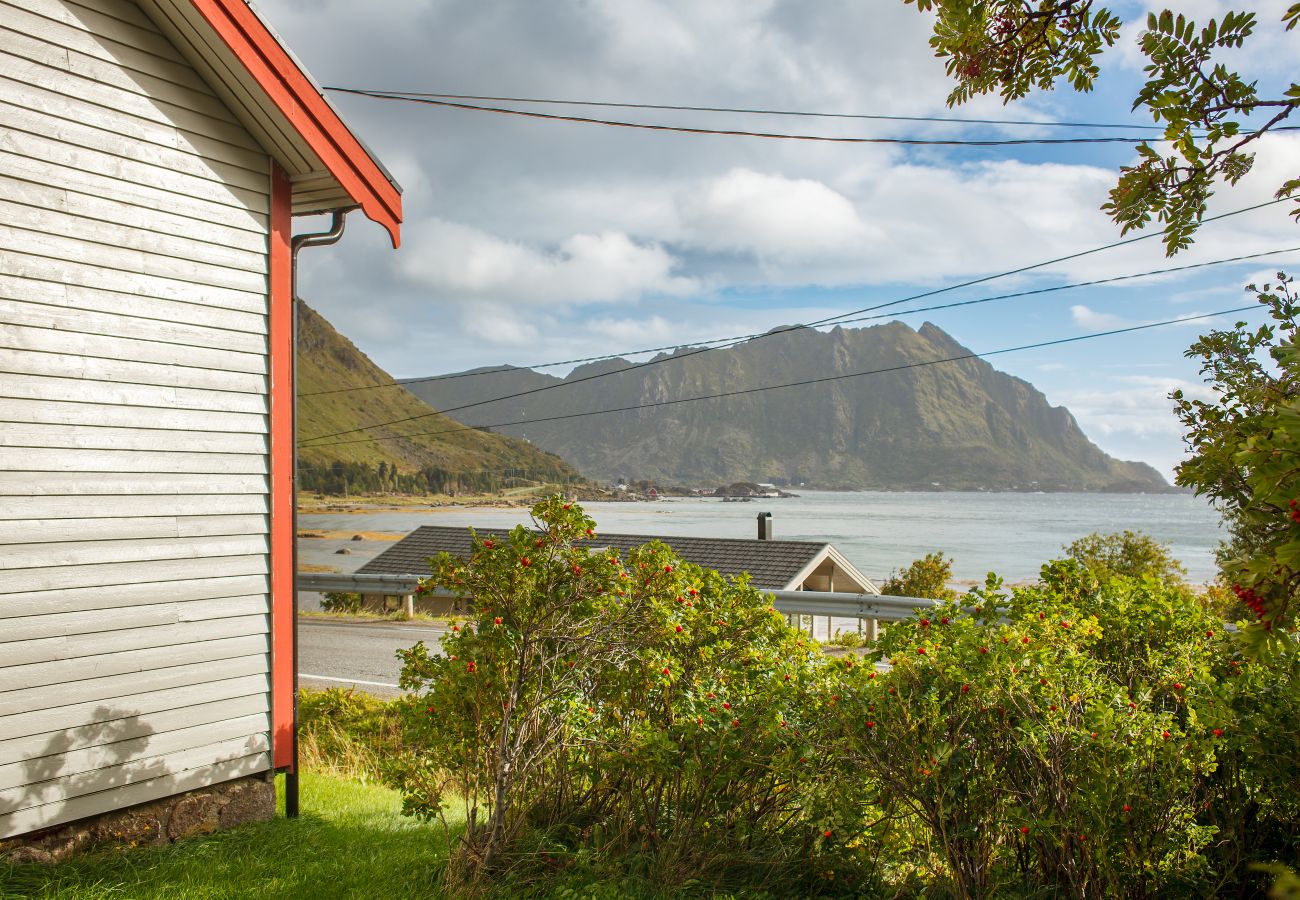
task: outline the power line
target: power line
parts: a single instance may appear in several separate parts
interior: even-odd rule
[[[1023,345],[980,353],[973,353],[858,372],[841,374],[779,384],[723,392],[695,397],[679,398],[621,407],[505,422],[482,426],[462,426],[455,428],[378,437],[374,436],[314,445],[321,447],[394,440],[565,420],[623,412],[628,412],[759,393],[775,390],[892,373],[942,364],[982,358],[1114,336],[1231,314],[1262,310],[1261,306],[1253,305],[1121,328]]]
[[[500,401],[549,391],[613,375],[621,375],[641,368],[684,359],[751,339],[756,340],[794,330],[830,324],[852,317],[1026,272],[1063,262],[1077,259],[1115,248],[1159,237],[1159,232],[1145,234],[999,273],[978,278],[810,322],[775,329],[758,335],[740,336],[728,340],[732,343],[719,347],[702,347],[687,353],[644,362],[613,372],[598,373],[575,380],[562,382],[438,411],[431,412],[302,439],[302,444],[338,437],[374,428],[400,424],[429,417],[440,413],[444,415]],[[1284,202],[1286,198],[1277,198],[1256,205],[1206,218],[1203,222],[1215,221]]]
[[[1220,265],[1241,262],[1292,252],[1300,252],[1300,247],[1292,247],[1155,270],[1004,294],[964,301],[896,311],[892,313],[850,318],[837,318],[834,324],[841,325],[982,304],[995,301],[1031,296],[1163,275]],[[769,332],[758,332],[749,334],[606,355],[522,366],[503,366],[498,368],[396,380],[391,382],[302,393],[299,398],[393,388],[404,388],[408,385],[502,373],[618,359],[654,352],[659,352],[724,343],[732,343],[761,337]],[[792,326],[792,328],[804,328],[813,326]]]
[[[323,90],[367,96],[383,96],[397,98],[418,98],[486,102],[500,102],[610,108],[698,112],[837,119],[1012,126],[1062,127],[1067,128],[1131,128],[1137,130],[1165,131],[1165,126],[1128,123],[1102,123],[997,119],[977,119],[949,116],[923,116],[799,111],[772,109],[642,103],[460,94],[396,90],[350,88],[326,86]]]
[[[483,105],[404,94],[395,94],[358,89],[332,88],[336,91],[375,99],[422,104],[446,108],[485,112],[552,121],[675,133],[834,143],[921,146],[949,146],[990,147],[1036,145],[1105,144],[1137,144],[1166,139],[1157,137],[1130,137],[1116,136],[1094,137],[985,139],[981,140],[838,136],[707,128],[658,124],[577,116]]]

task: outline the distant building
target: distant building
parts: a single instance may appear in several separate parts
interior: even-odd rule
[[[855,593],[879,593],[879,589],[832,545],[824,542],[656,535],[600,534],[588,544],[594,549],[615,549],[621,554],[655,540],[663,541],[685,561],[732,576],[748,573],[754,586],[764,590],[801,590]],[[442,552],[467,558],[473,547],[466,527],[422,526],[358,569],[357,574],[428,575],[428,559]],[[436,614],[452,611],[449,600],[441,598],[421,598],[419,610]],[[508,528],[475,529],[481,538],[499,538],[508,533]],[[384,609],[386,601],[382,595],[366,596],[367,606]],[[386,604],[394,606],[396,597]]]
[[[245,0],[0,0],[0,60],[6,79],[0,113],[0,258],[0,445],[0,841],[149,802],[153,825],[138,838],[155,843],[275,810],[268,774],[292,762],[293,658],[293,353],[292,216],[358,208],[399,240],[401,192],[323,97],[320,90]],[[180,816],[174,797],[197,789]]]

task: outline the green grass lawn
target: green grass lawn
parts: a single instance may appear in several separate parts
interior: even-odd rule
[[[388,788],[304,773],[301,784],[301,817],[294,821],[278,816],[275,820],[169,846],[91,854],[51,868],[35,866],[7,867],[0,863],[0,898],[20,898],[182,900],[286,898],[317,900],[332,898],[395,898],[439,896],[436,881],[447,852],[441,829],[400,816],[400,795]]]

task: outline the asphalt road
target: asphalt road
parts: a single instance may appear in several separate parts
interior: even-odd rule
[[[304,688],[351,687],[381,696],[395,696],[401,693],[397,685],[401,664],[394,654],[398,648],[407,648],[422,640],[432,650],[437,648],[444,629],[422,624],[403,625],[386,622],[335,622],[309,618],[299,618],[299,681]]]

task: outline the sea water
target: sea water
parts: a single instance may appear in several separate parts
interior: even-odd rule
[[[1216,570],[1212,552],[1224,536],[1217,513],[1202,499],[1186,494],[855,492],[800,492],[798,497],[727,503],[715,498],[669,498],[654,502],[592,502],[584,504],[600,531],[663,536],[688,535],[737,538],[755,538],[757,513],[772,512],[774,538],[831,542],[868,577],[881,579],[929,552],[940,551],[952,558],[954,580],[981,580],[991,570],[1010,582],[1035,579],[1043,562],[1061,556],[1063,546],[1091,532],[1140,531],[1169,546],[1195,583],[1211,580]],[[408,532],[421,525],[506,527],[530,521],[527,509],[457,508],[433,511],[380,511],[356,514],[315,514],[300,516],[301,529]],[[322,553],[320,560],[350,571],[363,560],[323,554],[333,543],[305,540],[299,545]]]

